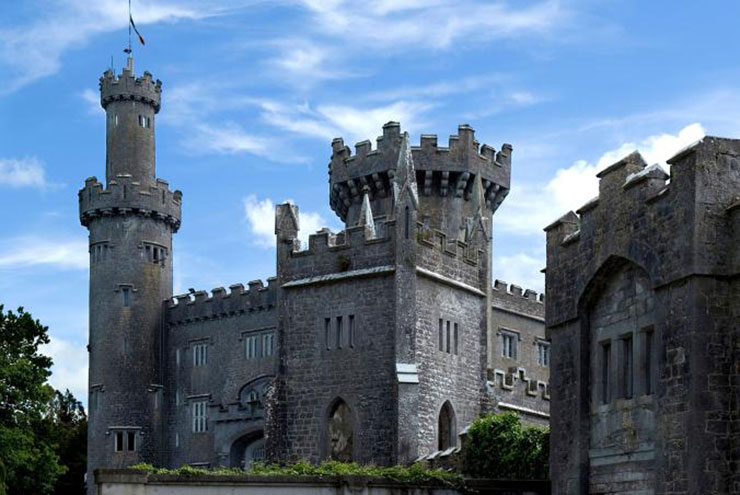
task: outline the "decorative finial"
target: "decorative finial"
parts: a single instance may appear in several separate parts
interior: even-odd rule
[[[366,238],[375,238],[376,233],[373,215],[369,195],[370,189],[366,184],[362,189],[363,198],[360,212],[357,224],[359,226],[364,226]]]

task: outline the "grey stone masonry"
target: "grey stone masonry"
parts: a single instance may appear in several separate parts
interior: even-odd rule
[[[545,307],[545,296],[529,289],[495,279],[491,294],[492,315],[488,338],[488,381],[497,399],[497,409],[502,412],[507,411],[517,411],[525,421],[547,425],[549,417],[550,342],[546,339],[544,319]]]
[[[173,296],[172,237],[181,225],[182,194],[155,176],[155,118],[160,109],[161,83],[147,72],[137,78],[131,57],[120,75],[108,70],[100,80],[101,104],[106,112],[106,181],[90,177],[78,194],[80,221],[90,232],[89,408],[88,469],[122,468],[141,461],[168,468],[185,465],[245,467],[264,458],[283,461],[338,459],[389,465],[456,451],[458,434],[480,414],[506,405],[541,422],[546,416],[546,372],[532,365],[534,347],[519,355],[521,367],[496,386],[498,364],[489,358],[489,346],[498,345],[491,328],[507,327],[533,339],[541,337],[542,298],[491,284],[492,216],[509,191],[512,147],[504,143],[497,154],[489,145],[479,145],[470,126],[461,125],[447,148],[437,147],[435,136],[422,136],[420,146],[412,146],[397,122],[386,123],[376,151],[360,142],[353,157],[340,139],[334,140],[330,169],[330,205],[346,225],[340,233],[323,230],[309,236],[308,246],[300,246],[298,206],[284,203],[276,208],[276,277]]]
[[[461,126],[448,151],[435,148],[431,138],[423,138],[421,147],[412,148],[396,122],[386,123],[376,153],[362,143],[353,157],[339,140],[334,140],[331,164],[331,205],[346,224],[346,229],[336,235],[326,230],[310,236],[307,250],[301,250],[297,238],[299,219],[296,205],[279,205],[275,218],[278,247],[278,330],[280,361],[277,384],[276,416],[269,435],[276,441],[268,447],[275,458],[288,461],[334,457],[386,464],[409,461],[455,444],[456,433],[490,406],[486,385],[487,335],[490,318],[491,242],[492,214],[509,188],[511,146],[504,145],[497,161],[491,147],[479,147],[469,126]]]
[[[106,110],[107,138],[106,190],[93,176],[79,193],[80,221],[89,230],[90,270],[88,474],[91,480],[93,469],[100,467],[124,467],[136,462],[161,463],[165,413],[163,384],[164,372],[161,359],[163,302],[172,296],[172,235],[180,227],[181,193],[168,191],[167,183],[154,178],[154,139],[153,116],[159,109],[160,82],[153,82],[150,74],[137,79],[133,72],[133,59],[129,58],[128,65],[117,78],[109,70],[101,80],[101,103]]]
[[[635,152],[599,173],[599,197],[547,227],[546,324],[552,342],[551,445],[551,480],[554,493],[740,494],[740,324],[738,318],[740,217],[737,206],[740,195],[740,140],[706,137],[671,158],[670,178],[658,165],[649,167]]]

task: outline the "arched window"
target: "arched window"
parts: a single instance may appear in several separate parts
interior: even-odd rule
[[[353,424],[349,407],[342,399],[338,399],[329,410],[327,433],[328,437],[328,457],[331,459],[346,462],[352,462],[353,442]]]
[[[456,429],[455,422],[455,413],[449,401],[446,401],[443,405],[440,411],[438,421],[438,450],[442,451],[452,447],[456,446],[456,437],[455,433]]]

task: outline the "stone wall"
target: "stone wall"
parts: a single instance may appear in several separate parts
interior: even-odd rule
[[[265,477],[243,476],[197,476],[155,475],[133,470],[115,470],[109,469],[96,472],[95,479],[100,495],[170,495],[191,494],[214,495],[346,495],[360,493],[371,493],[375,495],[393,495],[401,493],[412,495],[452,495],[473,493],[484,495],[550,495],[549,482],[541,481],[471,480],[466,481],[467,488],[451,488],[440,483],[404,484],[385,479],[356,476],[346,476],[342,477],[330,476],[315,477],[307,476],[273,476]]]
[[[526,421],[541,424],[549,424],[549,391],[550,369],[547,363],[551,355],[550,345],[545,336],[544,314],[545,308],[544,294],[539,294],[529,289],[524,290],[519,286],[496,280],[493,285],[491,295],[491,323],[488,336],[488,382],[497,401],[497,408],[500,412],[515,411]],[[516,340],[516,354],[512,357],[507,356],[503,351],[503,333],[513,334]]]
[[[737,453],[737,338],[739,327],[736,316],[737,277],[736,206],[740,190],[740,141],[708,137],[671,159],[671,179],[657,166],[648,167],[637,153],[631,155],[599,173],[599,197],[549,226],[547,230],[547,329],[553,345],[551,471],[554,493],[627,493],[637,489],[658,494],[739,494]],[[624,373],[631,368],[634,380],[633,392],[625,392]],[[653,375],[654,387],[646,388],[647,367]],[[652,344],[646,344],[645,333],[652,333]],[[601,393],[606,382],[609,394]]]
[[[166,466],[178,467],[185,464],[238,466],[236,457],[241,453],[231,451],[238,448],[242,439],[255,441],[264,435],[265,407],[262,382],[273,382],[277,366],[276,332],[277,320],[275,279],[270,279],[266,286],[260,281],[250,281],[248,291],[240,284],[232,285],[230,293],[219,287],[212,291],[211,297],[204,291],[176,296],[168,308],[166,319],[167,327],[165,348],[168,419],[165,432]],[[206,432],[193,432],[193,403],[197,401],[206,401]],[[251,385],[260,381],[255,402],[247,396]],[[206,360],[202,361],[203,356],[194,357],[197,347],[206,347]],[[253,338],[254,350],[249,354],[247,340]]]

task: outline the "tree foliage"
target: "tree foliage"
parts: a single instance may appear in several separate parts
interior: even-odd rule
[[[81,466],[85,465],[86,447],[86,419],[81,405],[68,391],[64,394],[54,391],[46,382],[51,373],[52,359],[40,353],[40,346],[49,343],[47,328],[20,307],[17,312],[5,311],[0,304],[0,495],[67,493],[81,493],[82,479],[79,479],[80,490],[64,480],[72,476],[76,481]]]
[[[549,470],[549,428],[537,426],[523,426],[518,415],[514,413],[490,414],[480,418],[470,425],[464,453],[464,463],[466,475],[479,478],[510,479],[528,480],[547,479]]]

